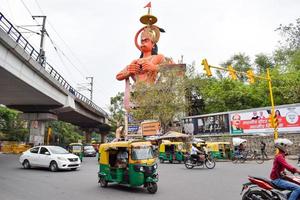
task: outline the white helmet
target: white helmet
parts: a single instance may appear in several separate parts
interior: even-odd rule
[[[275,147],[283,151],[284,152],[288,151],[287,150],[287,147],[292,145],[294,143],[288,139],[284,138],[280,138],[278,139],[277,139],[273,142],[275,142]]]

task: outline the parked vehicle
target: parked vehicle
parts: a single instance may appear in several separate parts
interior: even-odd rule
[[[78,156],[79,157],[81,162],[82,162],[83,158],[83,145],[80,143],[70,143],[67,148],[69,152],[74,154]]]
[[[235,163],[239,163],[237,162],[243,163],[247,160],[255,160],[258,164],[262,164],[264,161],[264,157],[256,150],[246,150],[246,145],[247,141],[246,139],[238,138],[233,138],[232,141],[233,141],[234,151],[232,158],[232,162]]]
[[[159,157],[160,163],[165,163],[163,162],[168,161],[169,163],[178,162],[180,163],[184,161],[185,159],[185,157],[183,147],[183,142],[173,142],[166,140],[161,143],[159,147]]]
[[[242,152],[237,152],[237,151],[235,152],[232,158],[232,162],[235,163],[239,163],[237,162],[243,163],[247,160],[255,160],[256,162],[256,163],[260,164],[264,163],[264,158],[260,153],[259,155],[258,151],[247,150]]]
[[[68,151],[61,147],[57,146],[36,146],[22,153],[22,154],[19,159],[19,161],[25,169],[28,169],[32,167],[42,167],[49,168],[52,172],[57,171],[61,169],[66,169],[75,170],[80,167],[81,162],[78,156],[75,155],[68,152]]]
[[[292,192],[288,190],[284,190],[272,184],[271,180],[265,178],[249,176],[248,179],[250,182],[243,184],[242,191],[241,190],[242,200],[288,200],[289,197],[291,193]],[[298,176],[290,175],[286,175],[282,177],[287,180],[296,184],[300,185],[300,177]]]
[[[90,156],[95,157],[96,157],[97,153],[93,146],[91,145],[84,145],[83,148],[83,155],[86,157]]]
[[[206,142],[207,146],[207,147],[211,153],[214,158],[221,159],[231,159],[233,155],[233,151],[229,142]]]
[[[157,189],[158,176],[157,171],[157,164],[156,164],[152,149],[152,146],[150,142],[134,142],[125,141],[121,142],[117,142],[102,144],[100,146],[100,150],[101,155],[99,163],[99,171],[98,176],[101,187],[107,187],[108,183],[112,182],[129,186],[133,187],[142,186],[146,188],[151,193],[156,193]]]

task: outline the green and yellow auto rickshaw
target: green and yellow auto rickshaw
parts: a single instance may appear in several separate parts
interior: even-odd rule
[[[149,193],[156,193],[157,189],[158,175],[157,170],[157,166],[153,152],[152,146],[150,142],[140,141],[120,141],[122,142],[117,142],[101,144],[99,149],[99,153],[101,154],[99,162],[99,174],[98,172],[99,182],[101,187],[107,187],[110,182],[127,185],[133,187],[141,186],[146,187]]]
[[[211,154],[214,158],[221,159],[231,159],[232,155],[233,155],[233,151],[229,142],[207,142],[207,147],[211,153]]]
[[[80,159],[82,163],[83,157],[83,144],[79,143],[71,143],[67,146],[69,147],[67,148],[69,152],[74,154],[78,156]]]
[[[159,157],[160,163],[164,163],[166,161],[170,162],[168,163],[172,163],[175,161],[179,162],[180,163],[184,161],[184,155],[186,151],[184,150],[184,146],[183,142],[172,142],[167,140],[163,140],[159,147]]]

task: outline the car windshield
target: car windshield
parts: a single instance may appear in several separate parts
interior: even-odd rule
[[[152,148],[149,146],[145,147],[133,148],[132,151],[132,160],[137,160],[152,159],[154,157],[153,154]]]
[[[84,150],[94,150],[94,147],[92,146],[84,146]]]
[[[48,147],[49,150],[54,154],[68,154],[69,152],[63,148],[62,147],[58,147],[52,146],[53,147]]]

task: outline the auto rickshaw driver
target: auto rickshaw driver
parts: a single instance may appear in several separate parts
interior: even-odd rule
[[[116,165],[117,168],[127,168],[128,160],[128,150],[124,148],[120,148],[119,152],[118,150]]]

